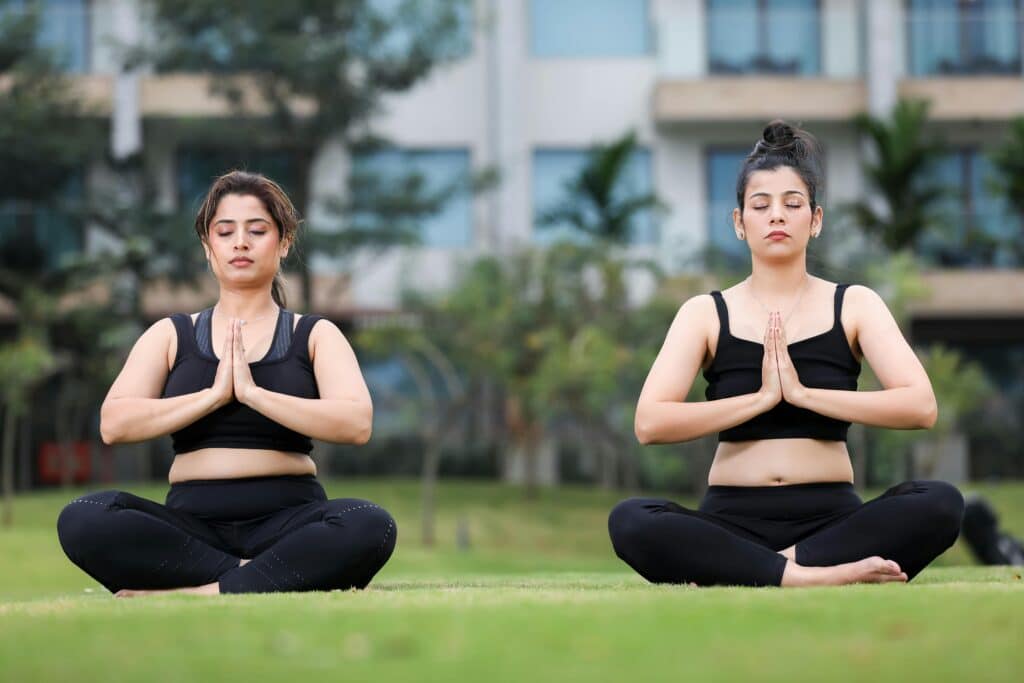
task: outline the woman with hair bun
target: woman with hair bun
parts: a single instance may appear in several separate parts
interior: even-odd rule
[[[813,136],[778,119],[768,125],[738,174],[733,222],[736,238],[746,242],[751,252],[751,275],[730,288],[692,297],[680,307],[642,389],[635,415],[635,430],[641,444],[682,442],[717,432],[719,442],[709,474],[707,493],[695,511],[663,499],[635,498],[621,502],[610,514],[609,531],[616,554],[650,582],[707,585],[791,586],[908,581],[957,540],[964,502],[958,489],[941,481],[906,481],[865,503],[856,495],[846,437],[851,422],[895,429],[928,429],[936,421],[937,407],[930,380],[881,297],[866,286],[825,281],[806,272],[807,246],[823,230],[823,211],[816,198],[823,182],[820,151]],[[857,392],[861,360],[867,359],[884,389]],[[698,369],[707,378],[706,402],[685,401]]]
[[[136,442],[171,434],[176,455],[169,473],[170,488],[164,505],[122,491],[95,492],[68,503],[58,518],[58,537],[69,559],[118,597],[172,591],[208,594],[364,588],[390,557],[396,542],[396,525],[385,509],[362,499],[329,499],[315,477],[311,438],[339,443],[366,444],[371,432],[372,404],[354,353],[338,328],[327,319],[288,311],[279,277],[280,265],[295,240],[300,218],[280,186],[261,175],[234,170],[214,181],[195,219],[195,229],[221,291],[216,305],[198,313],[172,315],[153,324],[136,343],[101,407],[101,434],[106,443]]]

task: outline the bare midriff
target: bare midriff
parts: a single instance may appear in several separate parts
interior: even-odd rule
[[[267,476],[316,474],[316,467],[312,458],[304,454],[262,449],[216,448],[205,448],[186,453],[178,454],[171,465],[168,477],[171,484],[195,480],[224,479]]]
[[[708,475],[708,483],[712,485],[757,486],[769,486],[824,482],[853,482],[853,469],[845,442],[800,438],[786,438],[736,442],[720,442]]]

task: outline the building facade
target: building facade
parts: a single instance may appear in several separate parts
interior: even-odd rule
[[[736,170],[768,119],[779,117],[803,124],[824,143],[826,161],[825,230],[829,230],[829,207],[866,196],[861,168],[866,150],[850,119],[860,111],[884,116],[901,96],[920,97],[931,101],[929,125],[954,147],[941,166],[941,178],[959,192],[951,207],[960,227],[922,249],[939,255],[925,273],[933,294],[915,307],[909,333],[917,343],[949,343],[982,362],[1004,389],[1024,396],[1024,265],[1008,250],[976,254],[964,237],[968,227],[996,236],[1020,234],[1019,220],[991,188],[992,167],[986,152],[999,145],[1014,118],[1024,115],[1022,0],[476,0],[464,29],[471,38],[463,58],[437,69],[413,90],[388,99],[372,127],[398,148],[373,162],[384,171],[414,168],[439,181],[486,168],[497,168],[502,179],[494,191],[455,200],[423,225],[421,246],[389,250],[358,263],[343,292],[316,305],[336,318],[396,308],[402,287],[441,288],[449,283],[457,263],[474,255],[551,241],[560,228],[539,228],[536,216],[558,198],[563,183],[583,164],[588,147],[635,130],[641,145],[626,174],[631,188],[656,192],[667,205],[668,213],[643,219],[631,238],[632,248],[675,273],[700,271],[708,247],[742,260],[747,246],[735,239],[731,225]],[[163,122],[181,118],[220,120],[231,115],[227,105],[210,95],[203,74],[122,73],[116,43],[144,40],[149,30],[140,0],[45,0],[44,40],[60,47],[79,87],[111,118],[111,151],[118,156],[141,149],[160,179],[162,200],[172,205],[195,201],[214,175],[240,162],[233,150],[198,145]],[[352,162],[338,146],[326,145],[317,155],[312,191],[328,195],[341,187]],[[247,155],[245,163],[287,183],[292,169],[271,151]],[[311,264],[318,277],[330,278],[338,264],[320,258]],[[81,241],[85,249],[101,243],[104,236],[90,233]]]

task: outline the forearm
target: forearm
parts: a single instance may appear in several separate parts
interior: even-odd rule
[[[269,419],[310,438],[336,443],[363,444],[369,440],[372,429],[372,406],[364,402],[351,399],[307,399],[255,387],[246,397],[245,404]]]
[[[795,405],[835,419],[872,426],[899,429],[927,429],[934,425],[937,413],[937,408],[933,394],[916,387],[897,387],[878,391],[856,391],[810,388],[804,388],[799,397],[790,402]]]
[[[767,410],[766,398],[758,392],[726,398],[701,402],[686,402],[660,401],[645,403],[638,407],[635,419],[635,431],[641,444],[671,443],[691,440],[741,424]]]
[[[190,394],[166,398],[144,398],[124,397],[105,400],[101,408],[100,430],[102,439],[106,444],[139,442],[172,433],[194,422],[218,407],[211,390],[207,388]]]

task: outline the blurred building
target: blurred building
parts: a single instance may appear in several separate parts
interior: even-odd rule
[[[355,308],[393,305],[398,273],[411,266],[430,281],[443,280],[451,258],[519,243],[551,241],[559,230],[535,230],[535,215],[558,196],[563,181],[581,165],[588,146],[636,129],[643,145],[628,174],[634,188],[655,190],[670,206],[670,214],[640,224],[632,239],[637,249],[655,255],[674,272],[692,268],[694,252],[709,244],[742,258],[745,247],[731,233],[735,170],[767,120],[776,116],[803,123],[825,143],[828,181],[824,207],[863,195],[860,145],[849,122],[857,111],[885,115],[900,95],[930,98],[932,123],[957,148],[942,169],[943,178],[964,189],[958,207],[964,221],[999,235],[1017,231],[1016,221],[986,183],[991,167],[983,152],[999,143],[1011,118],[1024,114],[1024,70],[1021,59],[1021,0],[476,0],[470,49],[458,63],[438,69],[424,85],[391,100],[375,128],[402,149],[380,161],[380,167],[416,168],[439,180],[474,168],[497,167],[503,176],[499,189],[474,201],[458,200],[424,226],[422,247],[376,261],[353,283],[350,302]],[[230,115],[229,106],[209,93],[202,74],[120,74],[118,41],[131,44],[148,35],[140,0],[45,0],[44,41],[59,46],[69,68],[92,100],[110,112],[112,151],[120,155],[140,148],[161,179],[167,203],[192,203],[216,173],[243,161],[287,182],[296,173],[285,157],[264,149],[255,154],[196,142],[170,123],[176,118],[221,119]],[[947,243],[940,245],[949,269],[1008,268],[1007,278],[1020,266],[1008,252],[982,256]],[[324,149],[314,184],[324,192],[340,186],[347,164]],[[1024,308],[1024,291],[1002,285],[982,304],[996,310]]]
[[[502,183],[491,193],[454,202],[424,225],[422,246],[392,250],[361,265],[344,294],[318,303],[335,318],[394,307],[401,286],[444,287],[458,259],[514,245],[551,241],[559,230],[537,230],[534,217],[557,197],[565,180],[583,163],[588,146],[636,129],[643,147],[630,165],[629,181],[636,190],[654,190],[669,206],[669,214],[642,221],[631,239],[637,252],[658,258],[672,273],[700,269],[699,255],[707,246],[741,259],[747,247],[735,239],[731,225],[736,170],[768,119],[779,117],[804,124],[824,143],[826,157],[825,230],[829,230],[829,206],[863,197],[862,146],[849,120],[859,111],[885,115],[901,95],[931,99],[931,123],[955,148],[941,167],[942,178],[962,192],[950,208],[958,218],[958,233],[921,245],[935,266],[927,274],[934,294],[916,307],[909,332],[916,343],[947,342],[980,361],[1005,390],[1024,396],[1024,267],[1010,251],[975,252],[965,239],[969,226],[994,235],[1019,234],[1018,220],[988,184],[992,169],[985,151],[1001,143],[1013,118],[1024,115],[1022,0],[476,0],[468,52],[457,62],[439,69],[416,89],[390,100],[374,127],[400,149],[378,160],[381,168],[416,168],[438,182],[476,169],[498,167]],[[174,119],[224,119],[230,108],[209,94],[204,75],[120,73],[118,52],[109,39],[133,42],[148,32],[138,0],[46,0],[46,39],[64,47],[68,67],[91,98],[110,112],[112,150],[120,155],[141,148],[169,203],[194,202],[216,174],[239,163],[238,151],[192,141]],[[349,162],[335,149],[321,152],[313,185],[323,193],[342,186]],[[285,157],[264,150],[244,155],[247,164],[289,185],[290,168]],[[326,260],[314,262],[315,273],[328,278],[335,265]]]

